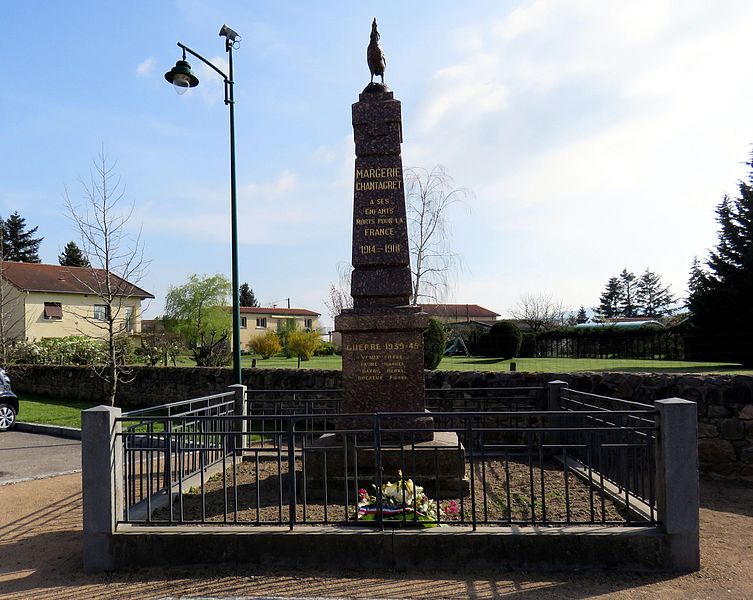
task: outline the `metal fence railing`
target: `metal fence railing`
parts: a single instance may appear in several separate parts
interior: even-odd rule
[[[234,391],[217,394],[124,413],[120,421],[122,426],[123,462],[124,483],[126,506],[130,508],[139,506],[141,512],[151,512],[153,500],[162,493],[196,473],[204,473],[207,467],[227,455],[229,439],[224,430],[226,423],[220,419],[234,414]]]
[[[124,510],[120,522],[148,524],[233,524],[286,526],[315,525],[368,525],[381,527],[419,521],[421,525],[549,525],[592,524],[629,526],[657,524],[653,488],[643,484],[653,480],[654,409],[645,405],[610,408],[587,406],[585,397],[563,392],[561,410],[542,410],[546,388],[427,391],[428,404],[450,406],[452,410],[432,410],[432,442],[426,442],[426,427],[415,427],[416,419],[426,413],[387,413],[346,415],[337,411],[340,392],[317,398],[299,391],[277,392],[277,398],[249,393],[245,416],[234,411],[233,392],[164,408],[125,414],[120,418],[124,473]],[[470,403],[483,410],[467,410]],[[298,412],[303,405],[313,412]]]
[[[656,439],[655,414],[651,405],[564,388],[560,400],[560,408],[573,413],[572,422],[579,427],[608,427],[610,432],[609,441],[601,440],[598,433],[589,439],[586,445],[574,451],[571,455],[589,475],[598,477],[600,486],[613,485],[612,491],[620,496],[637,498],[645,504],[652,517],[656,498],[654,474],[651,469],[655,459],[654,452]],[[567,431],[565,435],[566,442],[574,433]],[[594,476],[593,464],[599,465]]]

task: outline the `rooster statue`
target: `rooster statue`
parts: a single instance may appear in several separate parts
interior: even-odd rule
[[[375,17],[372,24],[372,29],[370,37],[370,42],[367,49],[367,61],[371,74],[371,83],[373,83],[373,79],[375,75],[380,76],[384,85],[384,73],[386,66],[386,59],[382,48],[379,43],[380,35],[377,29],[377,22]]]

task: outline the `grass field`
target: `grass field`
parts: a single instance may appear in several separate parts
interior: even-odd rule
[[[601,371],[685,373],[717,373],[753,375],[753,369],[746,369],[735,363],[649,360],[623,359],[588,359],[552,358],[518,358],[511,360],[504,360],[496,358],[455,356],[443,358],[437,369],[442,370],[475,371],[509,371],[511,362],[515,362],[517,371],[530,372],[556,372]],[[241,362],[243,368],[250,368],[255,357],[257,368],[297,368],[298,364],[297,359],[278,356],[263,360],[259,357],[244,355]],[[301,368],[310,369],[325,369],[340,370],[342,366],[341,356],[317,356],[301,363]],[[193,361],[184,355],[178,362],[178,366],[193,366]]]
[[[81,428],[81,411],[102,404],[98,402],[94,402],[69,399],[52,399],[31,394],[18,394],[20,403],[18,421]]]

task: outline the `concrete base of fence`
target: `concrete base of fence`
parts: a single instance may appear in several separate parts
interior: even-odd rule
[[[187,527],[145,527],[120,525],[110,541],[114,568],[130,568],[174,564],[242,563],[260,567],[297,568],[311,567],[324,570],[355,569],[406,571],[439,570],[447,572],[517,569],[545,570],[586,569],[615,569],[631,571],[670,570],[667,537],[654,528],[575,527],[561,528],[514,527],[510,528],[480,527],[475,531],[453,527],[419,530],[365,531],[361,528],[331,527],[300,527],[296,529],[203,526],[200,531]]]

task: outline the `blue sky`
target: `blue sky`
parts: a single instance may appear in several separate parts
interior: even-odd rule
[[[167,286],[182,283],[190,273],[230,272],[228,126],[220,79],[192,61],[202,84],[190,94],[176,96],[162,77],[179,57],[178,40],[218,63],[226,58],[218,30],[225,22],[244,37],[235,57],[241,280],[249,282],[263,303],[314,308],[330,321],[323,303],[330,282],[350,259],[353,154],[350,106],[369,79],[364,57],[372,17],[377,16],[388,61],[386,81],[403,105],[405,166],[445,166],[458,185],[474,191],[468,207],[452,212],[453,245],[464,261],[447,302],[477,303],[504,314],[526,293],[550,293],[570,307],[595,305],[606,280],[626,267],[636,272],[652,267],[681,295],[693,255],[703,256],[715,240],[714,208],[725,192],[734,194],[753,143],[753,80],[748,74],[749,32],[753,30],[753,4],[746,2],[631,2],[575,1],[462,3],[449,1],[377,2],[57,2],[3,3],[0,31],[4,61],[0,101],[0,216],[18,210],[43,237],[41,260],[51,263],[76,232],[64,215],[64,187],[75,201],[102,144],[114,161],[135,210],[131,224],[141,231],[150,267],[140,284],[157,295],[147,314],[159,315]]]

